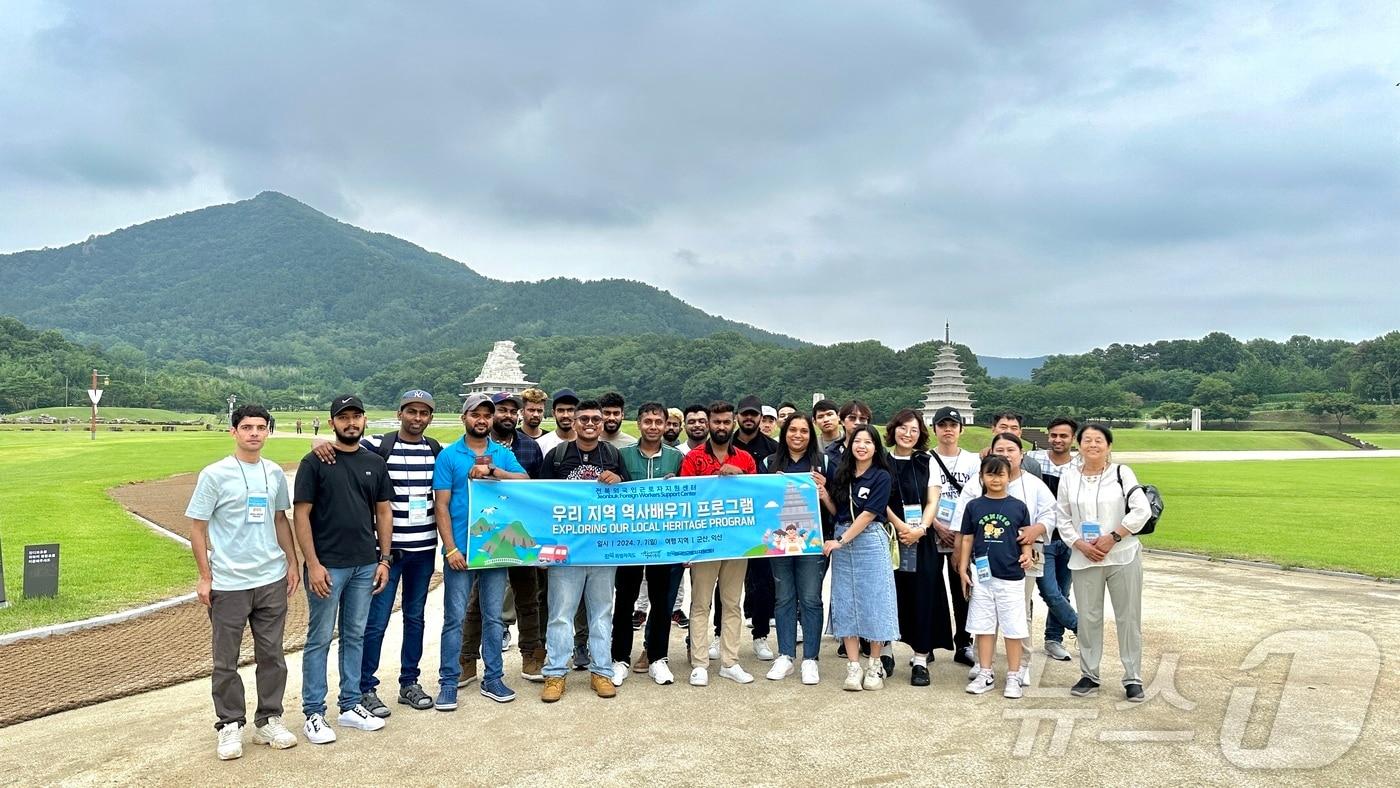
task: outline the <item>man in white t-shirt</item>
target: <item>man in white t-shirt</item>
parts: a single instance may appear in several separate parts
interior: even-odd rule
[[[958,409],[946,406],[935,412],[933,422],[936,444],[931,454],[928,501],[935,502],[933,526],[938,542],[939,554],[951,556],[956,532],[952,521],[958,498],[965,486],[977,476],[980,465],[979,454],[959,448],[958,442],[964,427],[964,419]],[[948,570],[947,585],[950,591],[955,626],[954,643],[954,660],[970,667],[977,662],[972,652],[971,637],[966,629],[968,603],[959,577],[952,567],[951,559],[944,558]]]
[[[1077,633],[1078,623],[1076,611],[1069,600],[1072,577],[1069,562],[1072,549],[1060,539],[1058,531],[1052,531],[1050,541],[1046,544],[1044,573],[1037,581],[1040,594],[1048,606],[1046,620],[1044,649],[1047,655],[1056,660],[1069,661],[1071,656],[1062,643],[1066,629]],[[1060,479],[1067,468],[1079,468],[1082,464],[1081,459],[1072,450],[1078,426],[1074,419],[1058,417],[1050,421],[1046,431],[1050,449],[1033,451],[1029,455],[1037,460],[1042,470],[1042,479],[1053,494],[1057,494]]]
[[[580,399],[572,389],[564,388],[554,393],[552,400],[552,415],[556,426],[555,430],[544,434],[536,439],[542,455],[547,455],[554,448],[562,443],[573,440],[576,436],[574,429],[574,413]]]

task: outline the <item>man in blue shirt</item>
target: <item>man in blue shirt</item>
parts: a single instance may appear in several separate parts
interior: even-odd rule
[[[476,513],[470,498],[468,480],[523,479],[529,478],[510,449],[490,439],[495,406],[486,394],[475,394],[465,398],[462,419],[465,433],[461,439],[445,447],[436,460],[433,481],[436,520],[444,557],[444,621],[441,639],[439,692],[434,705],[440,711],[456,710],[462,643],[462,623],[472,587],[478,582],[485,624],[483,634],[487,643],[501,642],[502,636],[502,609],[507,573],[504,568],[468,570],[466,553],[468,531]],[[499,702],[510,702],[516,694],[504,684],[502,658],[499,649],[487,648],[484,652],[485,672],[480,694]]]

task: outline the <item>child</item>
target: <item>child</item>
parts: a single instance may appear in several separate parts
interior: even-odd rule
[[[1022,642],[1028,635],[1023,586],[1025,570],[1032,563],[1032,546],[1018,544],[1019,529],[1032,525],[1025,503],[1007,495],[1011,464],[1004,456],[990,455],[981,462],[980,481],[985,494],[967,505],[960,529],[965,538],[961,540],[958,567],[965,592],[971,589],[967,627],[969,633],[975,635],[980,672],[966,687],[967,693],[982,694],[994,688],[993,658],[998,625],[1003,633],[1008,663],[1004,697],[1017,700],[1023,696],[1021,665]]]

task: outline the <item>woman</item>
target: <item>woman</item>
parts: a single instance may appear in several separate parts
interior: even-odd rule
[[[858,659],[849,661],[844,689],[853,691],[882,689],[884,672],[879,659],[883,643],[899,639],[894,583],[890,565],[889,544],[883,525],[891,496],[892,476],[877,430],[868,424],[861,424],[849,430],[849,442],[833,477],[827,484],[834,507],[835,526],[824,542],[823,553],[830,559],[832,571],[829,634],[843,640],[846,655],[857,656],[861,637],[871,642],[871,655],[863,676]]]
[[[936,513],[929,503],[931,459],[927,451],[929,432],[919,413],[906,408],[896,414],[886,427],[886,439],[896,485],[903,503],[902,510],[888,512],[902,551],[901,570],[894,573],[899,629],[904,640],[914,651],[910,684],[921,687],[930,685],[928,665],[933,648],[953,649],[952,626],[944,577],[943,554],[939,553],[936,535],[931,535],[929,527]]]
[[[1083,697],[1096,693],[1100,687],[1105,588],[1111,599],[1115,614],[1120,657],[1124,670],[1123,684],[1128,702],[1145,701],[1141,678],[1141,617],[1142,567],[1141,548],[1136,534],[1150,517],[1150,505],[1131,468],[1110,462],[1112,430],[1103,424],[1082,425],[1077,434],[1082,464],[1066,466],[1060,481],[1056,508],[1059,532],[1064,542],[1074,548],[1069,560],[1075,602],[1078,607],[1078,638],[1082,677],[1071,690],[1072,696]]]
[[[818,659],[820,640],[815,634],[821,632],[823,617],[822,587],[827,565],[826,556],[819,554],[802,554],[769,559],[775,586],[775,614],[779,654],[767,675],[769,680],[782,680],[793,673],[796,654],[796,631],[799,615],[804,633],[801,679],[803,684],[814,685],[819,682]],[[833,505],[826,488],[826,465],[814,439],[816,429],[812,417],[794,412],[782,423],[779,435],[779,450],[765,459],[762,470],[767,473],[810,474],[817,486],[821,507],[821,527],[827,530]]]

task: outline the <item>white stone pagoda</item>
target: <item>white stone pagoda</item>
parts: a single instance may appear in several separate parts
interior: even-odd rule
[[[925,392],[922,414],[925,421],[931,425],[933,416],[938,409],[947,406],[958,408],[966,424],[973,424],[975,411],[965,379],[962,365],[950,340],[950,327],[945,322],[945,343],[940,350],[933,366]]]
[[[489,353],[478,376],[474,381],[463,384],[464,391],[460,396],[464,397],[478,393],[494,394],[499,392],[520,393],[536,384],[525,379],[522,365],[514,341],[497,341]]]

